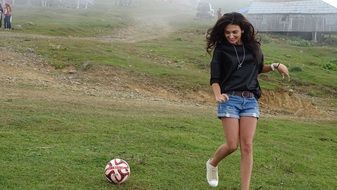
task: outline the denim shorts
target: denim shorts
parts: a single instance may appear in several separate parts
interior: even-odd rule
[[[240,96],[233,95],[229,95],[229,99],[228,100],[224,102],[218,103],[218,111],[217,115],[219,119],[221,119],[225,117],[233,118],[237,118],[238,119],[243,116],[254,117],[259,118],[260,114],[259,108],[259,104],[255,97],[248,98]]]

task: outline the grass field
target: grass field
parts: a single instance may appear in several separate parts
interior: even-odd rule
[[[0,189],[123,189],[142,190],[157,189],[178,190],[210,189],[205,178],[205,163],[217,146],[224,142],[223,131],[215,114],[215,107],[212,102],[205,103],[195,102],[190,97],[197,96],[199,91],[209,92],[209,56],[204,49],[204,32],[214,21],[193,21],[193,12],[159,4],[153,14],[162,15],[153,30],[149,30],[147,25],[138,25],[142,19],[149,20],[149,6],[131,8],[130,14],[123,14],[125,10],[115,7],[106,7],[101,0],[97,7],[105,11],[92,10],[46,9],[33,8],[29,10],[40,14],[27,14],[27,10],[18,5],[14,22],[22,28],[11,31],[0,31],[0,58],[1,62],[0,87]],[[262,110],[263,117],[259,120],[254,149],[254,169],[252,179],[252,189],[275,190],[337,190],[337,118],[298,118],[277,113],[273,116],[265,117],[267,110]],[[277,92],[281,90],[293,90],[297,94],[322,99],[322,106],[318,101],[313,104],[335,113],[337,81],[336,61],[337,45],[313,44],[298,39],[279,36],[262,35],[263,47],[267,63],[279,61],[286,64],[291,72],[291,82],[281,80],[276,72],[261,79],[263,89]],[[240,190],[239,167],[240,154],[236,152],[221,163],[219,189]],[[126,160],[131,168],[131,178],[125,183],[119,186],[108,184],[103,175],[105,164],[110,160],[117,157]],[[4,58],[3,49],[24,56],[34,54],[46,61],[48,66],[39,66],[33,61],[26,65],[18,57]],[[154,89],[153,97],[129,95],[132,86],[148,86]],[[128,94],[122,97],[108,94],[118,86],[122,86]],[[177,101],[156,97],[165,92],[175,94],[181,98]],[[79,73],[74,76],[63,72],[74,67]],[[108,72],[126,75],[120,77],[122,81],[109,79],[117,76]],[[140,35],[138,31],[153,34],[156,38]],[[131,34],[136,36],[130,44],[128,40]],[[83,70],[84,63],[90,63],[88,69]],[[37,71],[38,76],[24,76]],[[124,33],[125,40],[115,39]],[[31,69],[20,71],[30,65]],[[102,77],[90,78],[94,74]],[[96,70],[102,67],[101,73]],[[97,93],[86,93],[93,90]],[[95,19],[90,15],[98,15]]]
[[[1,174],[0,189],[209,189],[205,179],[204,163],[217,146],[223,142],[222,131],[219,121],[215,117],[213,107],[165,104],[156,102],[116,101],[98,98],[80,97],[65,100],[56,95],[55,97],[41,100],[37,97],[30,99],[18,97],[13,99],[1,98],[0,124],[1,152],[0,158]],[[255,160],[252,189],[333,189],[337,187],[335,168],[336,168],[337,134],[335,122],[282,120],[270,118],[260,119],[255,142]],[[128,182],[119,186],[115,186],[106,182],[103,176],[104,165],[111,159],[118,157],[127,160],[131,168],[131,176]],[[235,153],[220,165],[220,184],[218,189],[239,189],[239,154]]]

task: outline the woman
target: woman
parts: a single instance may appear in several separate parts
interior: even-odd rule
[[[11,19],[12,11],[11,6],[7,3],[5,3],[4,14],[5,15],[4,20],[4,27],[6,30],[10,30],[11,28]]]
[[[215,187],[218,185],[218,163],[237,149],[240,144],[241,159],[240,164],[241,190],[249,190],[253,161],[253,141],[258,119],[260,114],[259,109],[258,100],[261,94],[258,78],[258,74],[278,70],[280,74],[289,76],[287,67],[279,63],[275,63],[268,65],[263,65],[263,55],[260,48],[260,44],[256,37],[255,29],[252,25],[242,14],[233,12],[225,14],[217,21],[213,28],[207,30],[207,53],[213,52],[213,56],[211,62],[211,74],[210,83],[216,100],[218,104],[218,110],[217,117],[221,119],[226,139],[226,143],[219,146],[212,158],[206,162],[207,176],[207,180],[210,186]]]

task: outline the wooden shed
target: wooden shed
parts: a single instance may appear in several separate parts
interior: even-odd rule
[[[256,0],[252,1],[246,13],[247,18],[248,18],[259,32],[295,34],[300,34],[312,40],[317,41],[324,34],[328,34],[337,33],[337,8],[321,0],[281,0],[277,1],[269,0]]]

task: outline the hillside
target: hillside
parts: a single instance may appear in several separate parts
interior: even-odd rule
[[[89,15],[95,15],[98,10],[102,8],[102,4],[96,5],[98,9],[86,10],[70,10],[47,8],[46,9],[32,8],[31,13],[37,12],[38,15],[32,14],[26,15],[24,9],[17,8],[17,17],[16,30],[9,32],[2,32],[2,60],[10,60],[14,62],[15,67],[2,69],[17,70],[24,69],[15,58],[24,56],[26,64],[37,68],[31,73],[32,77],[41,75],[39,66],[36,66],[27,54],[38,57],[55,72],[68,80],[57,80],[47,72],[42,74],[48,79],[53,78],[59,87],[68,84],[74,89],[85,89],[84,93],[93,88],[101,88],[93,91],[99,94],[114,94],[118,92],[121,96],[129,96],[130,93],[140,97],[158,98],[163,100],[183,102],[190,101],[198,104],[213,105],[213,100],[208,83],[208,64],[211,57],[204,52],[204,33],[215,21],[201,20],[194,20],[194,8],[183,6],[157,3],[156,5],[151,4],[139,5],[129,8],[114,6],[106,6],[104,13],[94,19]],[[336,60],[333,55],[337,51],[335,46],[322,46],[318,44],[308,45],[305,41],[298,39],[286,39],[282,37],[262,36],[266,58],[266,62],[282,62],[289,66],[291,73],[291,81],[281,80],[276,74],[261,76],[264,95],[260,101],[265,113],[272,114],[314,118],[330,118],[336,116],[336,83],[334,83],[336,70],[324,70],[324,64],[336,67]],[[2,67],[13,67],[12,62],[8,65],[2,63]],[[156,11],[148,12],[154,6]],[[35,81],[29,78],[29,83]],[[49,17],[38,16],[45,14]],[[23,78],[23,83],[28,82]],[[319,71],[316,76],[317,67]]]
[[[194,19],[195,10],[188,6],[177,5],[162,1],[134,0],[139,3],[129,7],[118,7],[110,0],[96,0],[97,4],[87,9],[26,7],[18,5],[14,10],[14,31],[0,31],[0,189],[113,189],[128,190],[185,189],[190,190],[210,188],[205,179],[205,162],[216,147],[224,141],[222,128],[215,114],[215,104],[209,84],[209,62],[211,57],[205,51],[204,33],[215,21]],[[261,35],[266,64],[273,62],[282,62],[290,68],[291,80],[284,80],[275,72],[260,76],[263,93],[260,102],[262,109],[254,142],[254,170],[252,178],[252,189],[316,190],[337,188],[335,169],[337,165],[336,95],[337,88],[336,61],[337,45],[332,43],[314,44],[308,41],[283,36]],[[113,158],[124,158],[131,167],[131,178],[123,185],[115,186],[107,182],[103,175],[105,164]],[[221,164],[219,189],[239,189],[239,167],[240,154],[238,150]],[[225,7],[235,11],[238,7]]]

